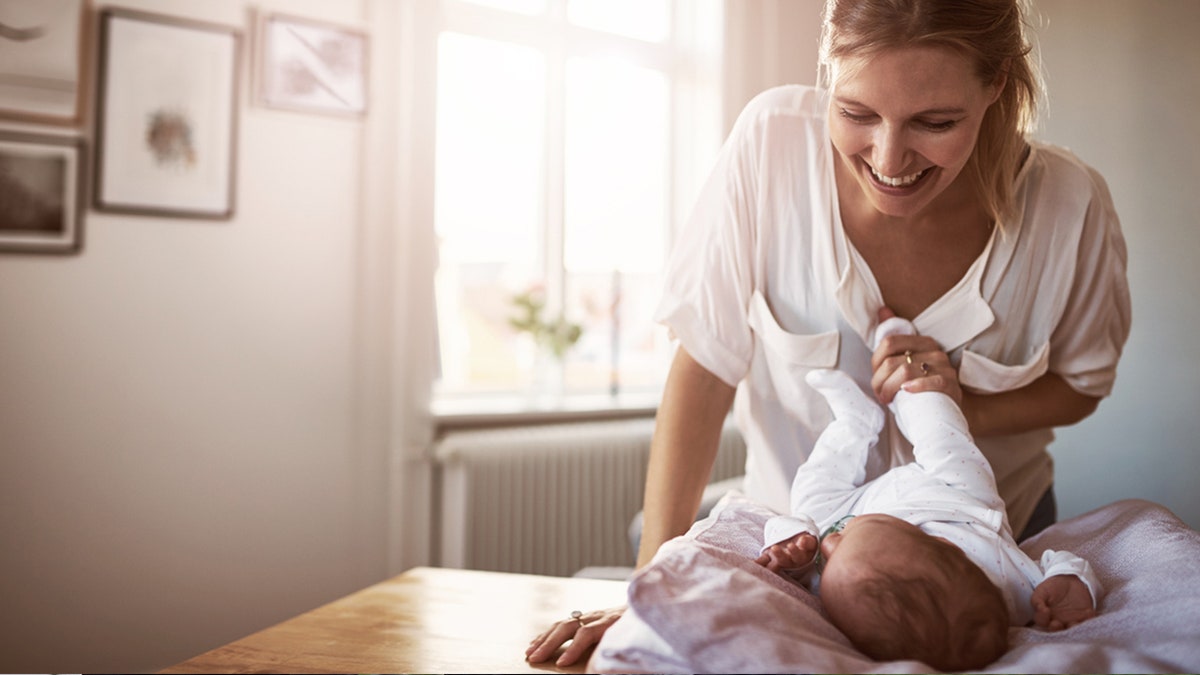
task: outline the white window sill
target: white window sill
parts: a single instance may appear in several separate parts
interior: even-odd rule
[[[615,395],[601,394],[544,395],[540,396],[494,395],[435,397],[432,408],[437,435],[447,430],[472,428],[646,417],[654,417],[661,395],[658,391]]]

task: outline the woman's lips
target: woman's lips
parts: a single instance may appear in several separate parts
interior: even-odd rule
[[[886,176],[878,172],[875,168],[868,165],[869,172],[876,182],[882,186],[889,188],[908,188],[914,185],[930,171],[932,167],[928,167],[922,170],[908,175],[897,177]]]

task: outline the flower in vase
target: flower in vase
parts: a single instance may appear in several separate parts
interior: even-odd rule
[[[569,349],[579,340],[582,334],[582,328],[580,324],[567,321],[563,315],[549,321],[543,317],[545,310],[545,298],[541,288],[536,286],[512,297],[512,304],[519,314],[509,318],[509,324],[518,331],[530,333],[539,348],[549,350],[556,358],[561,360]]]

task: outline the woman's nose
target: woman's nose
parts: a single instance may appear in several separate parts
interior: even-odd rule
[[[882,124],[877,127],[873,141],[872,164],[876,171],[888,177],[900,177],[909,165],[909,150],[904,130],[889,124]]]

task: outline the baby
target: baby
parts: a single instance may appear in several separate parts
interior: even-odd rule
[[[913,393],[901,390],[890,406],[901,432],[913,445],[915,460],[864,484],[866,458],[886,420],[882,408],[841,371],[816,370],[805,379],[825,397],[836,419],[823,431],[808,461],[798,469],[791,491],[791,516],[776,516],[767,522],[759,565],[788,576],[816,562],[822,604],[831,621],[864,653],[877,660],[919,660],[944,671],[981,668],[1007,652],[1007,627],[1033,624],[1049,630],[1062,630],[1094,616],[1101,587],[1088,562],[1070,553],[1047,550],[1038,565],[1016,545],[988,462],[974,444],[963,415],[953,399],[940,392]],[[876,331],[877,342],[890,334],[915,332],[910,322],[890,317]]]

